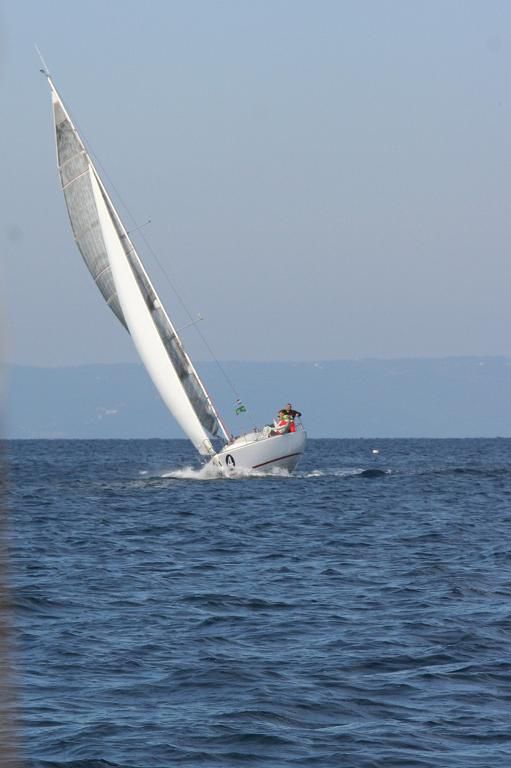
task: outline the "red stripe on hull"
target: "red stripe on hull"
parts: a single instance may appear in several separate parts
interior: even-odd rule
[[[301,456],[303,452],[297,452],[290,454],[273,459],[253,466],[252,468],[255,469],[273,463],[295,456]]]

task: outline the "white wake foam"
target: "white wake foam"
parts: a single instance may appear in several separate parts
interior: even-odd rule
[[[290,473],[284,469],[276,467],[270,471],[254,470],[239,468],[223,468],[209,463],[201,467],[189,466],[166,470],[153,474],[142,470],[140,474],[151,478],[199,481],[249,479],[260,478],[305,479],[317,479],[330,477],[347,478],[363,475],[368,472],[368,468],[333,468],[313,469],[301,472],[297,471]],[[382,470],[382,475],[391,474],[391,469]]]
[[[293,477],[285,469],[279,468],[274,468],[270,471],[266,471],[246,469],[237,467],[233,468],[224,468],[216,466],[210,463],[200,468],[189,466],[166,471],[159,475],[159,477],[183,480],[193,480],[197,481],[226,479],[231,480],[275,477],[288,478]]]

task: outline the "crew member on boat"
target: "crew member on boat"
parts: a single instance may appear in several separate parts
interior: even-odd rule
[[[284,434],[290,431],[290,424],[291,420],[283,408],[279,413],[279,417],[275,424],[274,428],[270,434],[273,435],[277,435]]]
[[[292,419],[299,418],[302,416],[302,413],[298,411],[293,409],[291,403],[287,403],[287,404],[284,409],[282,409],[286,414],[286,415]]]
[[[291,431],[290,426],[290,420],[283,409],[279,413],[278,418],[274,419],[273,424],[271,425],[266,425],[263,429],[263,433],[266,437],[270,437],[285,434]]]
[[[289,431],[296,432],[296,426],[294,422],[294,418],[299,418],[302,416],[301,412],[293,409],[291,403],[287,403],[285,407],[281,412],[285,413],[289,421]]]

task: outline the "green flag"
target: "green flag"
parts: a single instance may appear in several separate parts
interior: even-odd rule
[[[236,401],[240,403],[236,408],[235,410],[235,414],[238,415],[242,413],[245,413],[247,410],[244,404],[243,405],[240,401]]]

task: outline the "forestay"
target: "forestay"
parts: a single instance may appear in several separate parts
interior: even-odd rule
[[[58,161],[63,190],[74,236],[82,256],[95,282],[111,309],[131,335],[139,354],[162,398],[184,431],[202,455],[214,454],[208,435],[216,436],[219,432],[228,440],[227,434],[209,397],[156,293],[128,235],[74,126],[50,78],[53,99]]]

